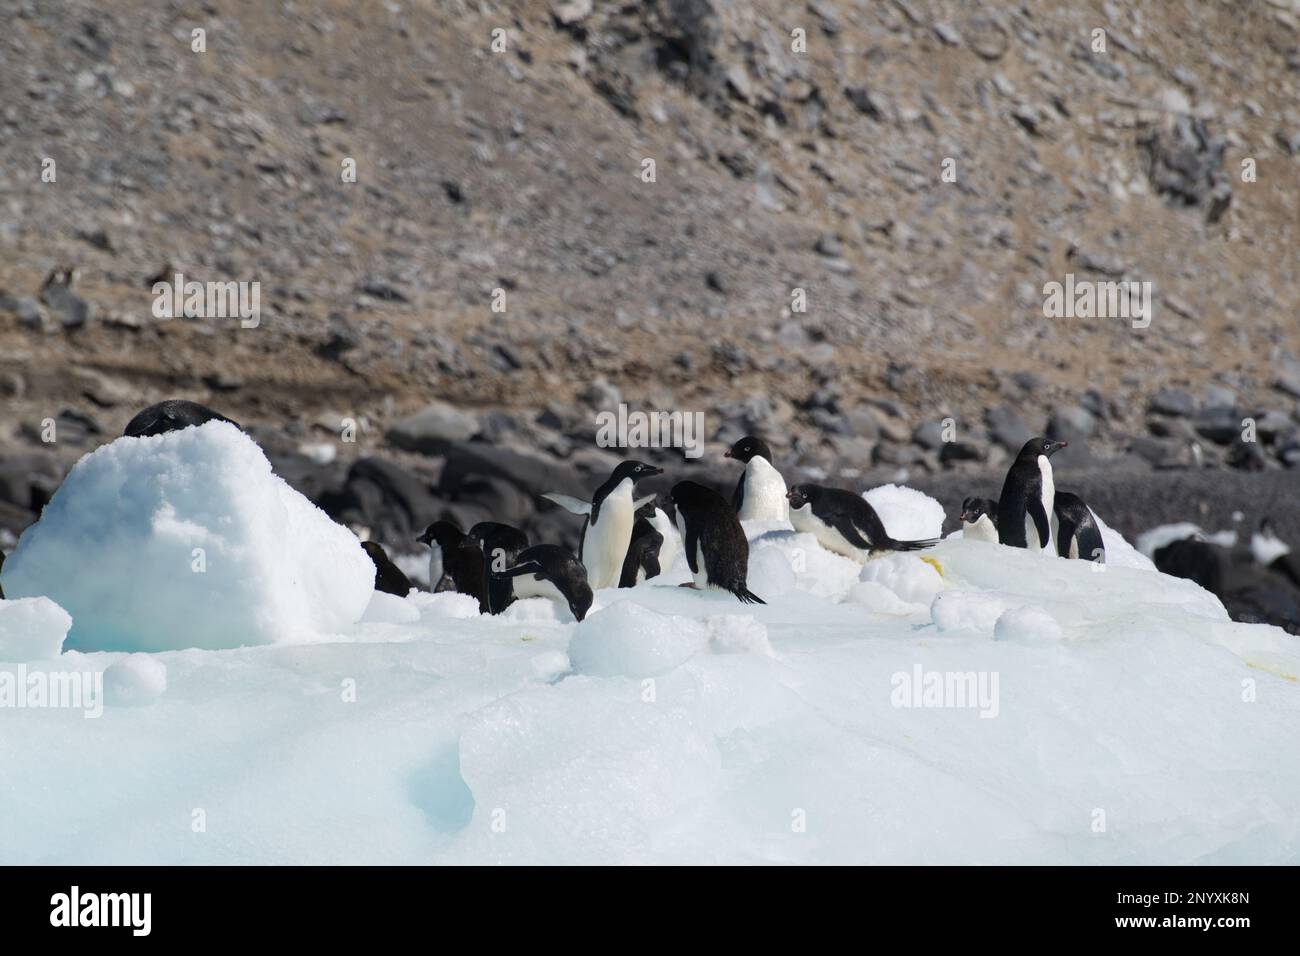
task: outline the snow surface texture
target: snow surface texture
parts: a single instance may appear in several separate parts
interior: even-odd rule
[[[823,551],[809,535],[752,526],[750,586],[770,604],[743,607],[728,595],[677,588],[689,576],[684,566],[634,589],[600,591],[581,625],[543,599],[522,600],[498,617],[480,617],[473,599],[457,594],[376,595],[361,620],[331,642],[136,655],[66,652],[55,666],[106,671],[104,716],[90,721],[77,711],[24,709],[0,714],[0,863],[1300,863],[1300,765],[1292,758],[1300,722],[1300,649],[1277,628],[1231,623],[1217,599],[1190,582],[1161,575],[1106,528],[1107,566],[952,538],[925,552],[882,556],[863,565]],[[937,534],[933,501],[892,495],[873,501],[892,535]]]
[[[209,649],[312,640],[350,626],[361,618],[373,591],[374,567],[353,534],[333,521],[271,471],[267,458],[253,441],[227,422],[214,422],[147,438],[122,437],[82,457],[46,507],[39,521],[25,531],[3,568],[3,588],[7,597],[48,596],[73,616],[66,646],[72,649],[154,651],[196,647]]]
[[[51,660],[60,655],[64,641],[72,622],[67,612],[48,598],[37,597],[15,600],[0,600],[0,662],[21,662]]]

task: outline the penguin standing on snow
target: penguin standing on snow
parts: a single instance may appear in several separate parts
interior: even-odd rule
[[[448,521],[439,521],[430,525],[417,540],[431,547],[429,581],[431,591],[436,592],[451,590],[472,596],[480,603],[480,613],[489,613],[484,555],[479,546],[454,524]]]
[[[790,521],[796,531],[812,533],[822,546],[835,553],[861,561],[877,553],[885,551],[912,551],[932,547],[939,539],[897,540],[889,536],[881,520],[871,505],[859,495],[849,491],[812,484],[797,484],[789,490]]]
[[[665,538],[656,528],[651,520],[656,510],[653,505],[647,504],[638,510],[636,520],[618,584],[618,588],[630,588],[661,573],[659,555]]]
[[[740,520],[763,520],[786,521],[790,515],[785,481],[773,465],[771,450],[763,440],[753,436],[746,436],[735,443],[724,455],[745,464],[745,469],[738,482],[733,495],[733,504]]]
[[[381,545],[373,541],[364,541],[362,546],[376,567],[375,590],[403,597],[408,595],[412,586],[409,579],[391,560]]]
[[[1261,521],[1258,531],[1253,534],[1250,543],[1250,551],[1255,562],[1286,577],[1295,587],[1300,587],[1300,563],[1287,544],[1276,534],[1269,519],[1265,518]]]
[[[694,587],[723,589],[731,593],[744,603],[766,603],[747,588],[748,540],[732,506],[718,493],[693,481],[682,481],[674,486],[669,500],[676,506],[678,525],[682,535],[686,557],[694,578]]]
[[[631,538],[638,508],[654,499],[654,494],[635,501],[632,495],[637,482],[663,473],[662,469],[634,460],[620,462],[605,482],[597,490],[590,504],[567,495],[549,493],[542,495],[573,513],[588,516],[581,538],[579,557],[586,567],[590,586],[596,589],[618,586]]]
[[[1054,500],[1054,511],[1057,526],[1054,532],[1056,538],[1057,552],[1061,557],[1105,562],[1105,549],[1099,526],[1087,505],[1079,496],[1066,492],[1056,492]]]
[[[467,532],[466,539],[476,545],[482,554],[483,572],[487,582],[487,598],[489,613],[498,614],[505,610],[514,599],[510,580],[493,577],[494,573],[506,570],[516,564],[520,553],[529,547],[529,539],[523,531],[502,523],[486,521],[477,523]]]
[[[1055,493],[1050,456],[1069,443],[1037,436],[1025,443],[1009,471],[1000,494],[997,524],[1001,544],[1033,550],[1053,550],[1051,525],[1055,514],[1054,507]]]
[[[582,622],[594,599],[584,565],[566,549],[556,545],[540,544],[522,550],[517,557],[517,564],[505,570],[493,573],[493,578],[510,586],[512,598],[543,597],[568,607],[576,620]]]
[[[998,543],[997,521],[998,503],[992,499],[973,497],[967,497],[963,503],[960,519],[962,523],[963,540],[977,540],[994,543]]]

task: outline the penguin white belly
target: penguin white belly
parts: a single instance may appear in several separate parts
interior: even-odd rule
[[[597,522],[589,523],[583,539],[583,562],[587,570],[589,583],[593,590],[617,586],[630,542],[634,518],[632,481],[626,478],[602,501]]]
[[[1037,528],[1031,516],[1027,516],[1027,527],[1026,540],[1032,551],[1034,542],[1039,542],[1038,550],[1051,551],[1056,531],[1055,522],[1053,473],[1048,457],[1040,455],[1038,460],[1041,482],[1041,502],[1048,520],[1049,528],[1049,536],[1047,541],[1040,541]]]
[[[738,517],[741,521],[754,520],[788,520],[789,514],[786,485],[780,473],[764,458],[755,455],[746,466],[743,497]]]
[[[431,592],[435,590],[444,573],[444,564],[441,546],[435,541],[431,546],[431,551],[429,565],[429,589]]]
[[[974,523],[963,522],[963,539],[984,541],[998,544],[999,539],[997,530],[988,515],[981,515]]]
[[[661,573],[669,570],[673,565],[680,550],[681,540],[675,527],[662,509],[656,508],[650,522],[663,539],[660,548],[658,557]]]
[[[565,607],[569,604],[557,587],[548,579],[540,577],[534,574],[525,574],[514,579],[514,593],[517,600],[532,597],[541,597],[556,601]]]
[[[838,530],[826,524],[812,512],[811,505],[805,504],[802,508],[789,510],[789,518],[793,528],[797,531],[813,534],[821,545],[832,552],[862,562],[868,557],[868,553],[848,542]]]

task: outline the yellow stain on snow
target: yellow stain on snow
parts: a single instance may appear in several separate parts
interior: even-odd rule
[[[521,641],[526,642],[530,642],[539,639],[534,635],[525,634],[520,637]]]
[[[1248,660],[1246,660],[1247,665],[1254,669],[1260,670],[1285,680],[1295,683],[1299,680],[1297,676],[1266,665]]]
[[[943,569],[938,560],[932,557],[924,555],[918,555],[920,560],[932,566],[939,574],[941,578],[945,577]]]

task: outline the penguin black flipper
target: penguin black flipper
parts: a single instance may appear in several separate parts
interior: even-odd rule
[[[883,527],[873,510],[866,513],[859,512],[852,501],[845,501],[843,507],[839,501],[827,496],[826,504],[818,515],[825,523],[840,533],[851,546],[864,550],[873,549],[872,539],[879,541],[887,538]]]
[[[0,570],[2,570],[5,559],[5,556],[3,552],[0,552]],[[0,600],[5,600],[4,595],[3,588],[4,587],[0,586]]]
[[[742,472],[733,494],[732,500],[733,506],[738,515],[742,508],[744,498],[745,472]]]
[[[544,574],[544,569],[536,560],[529,560],[501,571],[494,571],[491,576],[495,579],[510,579],[528,574]]]
[[[684,543],[688,566],[693,575],[698,574],[699,570],[697,558],[697,551],[700,538],[698,524],[688,521],[685,526]]]
[[[630,543],[624,561],[618,585],[619,588],[630,588],[637,584],[638,572],[644,571],[647,580],[660,574],[658,555],[663,542],[663,537],[654,527],[646,517],[638,517],[634,525]]]
[[[1039,537],[1040,546],[1050,541],[1050,523],[1042,502],[1041,497],[1035,496],[1026,501],[1027,514],[1032,518]]]
[[[1023,548],[1029,547],[1026,532],[1027,500],[1031,498],[1037,500],[1039,496],[1036,488],[1029,484],[1012,483],[1010,476],[999,498],[996,526],[1000,544]]]

